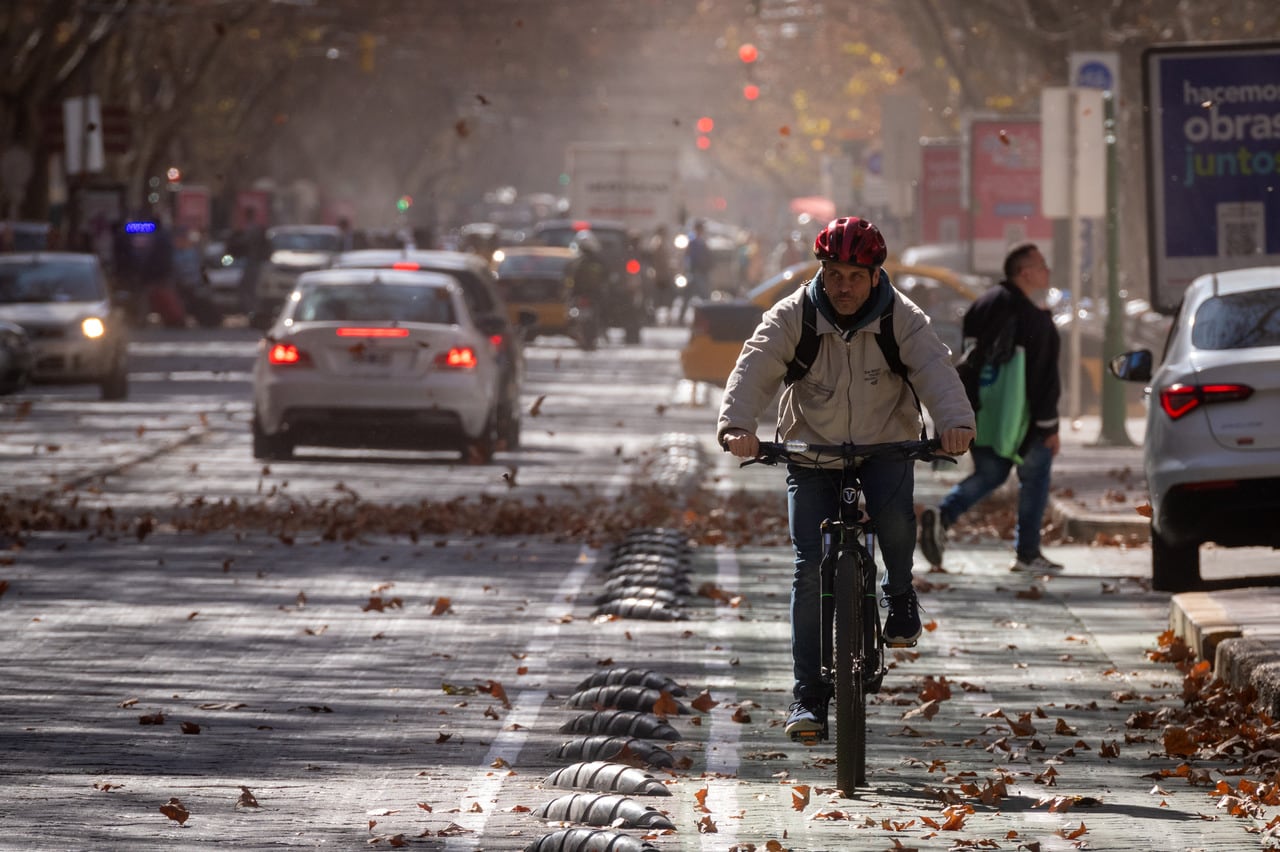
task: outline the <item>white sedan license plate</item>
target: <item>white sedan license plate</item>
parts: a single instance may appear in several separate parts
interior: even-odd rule
[[[392,361],[392,352],[373,351],[365,349],[358,349],[351,352],[351,356],[353,363],[367,366],[389,366]]]

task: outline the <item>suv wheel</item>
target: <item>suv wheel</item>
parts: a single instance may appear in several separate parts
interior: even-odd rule
[[[1151,531],[1152,559],[1152,588],[1158,591],[1181,592],[1197,588],[1201,585],[1199,543],[1174,545],[1163,538],[1153,527]]]
[[[252,450],[254,458],[265,460],[287,460],[292,459],[294,452],[294,444],[287,438],[282,435],[268,435],[262,429],[255,413],[252,423]]]

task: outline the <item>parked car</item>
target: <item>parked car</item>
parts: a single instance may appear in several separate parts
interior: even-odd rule
[[[497,417],[500,439],[505,450],[519,447],[521,422],[521,394],[525,370],[521,331],[510,321],[493,272],[487,260],[465,252],[426,250],[371,249],[346,252],[334,257],[332,268],[363,268],[431,271],[449,275],[459,286],[474,322],[488,333],[497,353],[501,382],[501,393]]]
[[[1181,592],[1201,586],[1199,546],[1209,541],[1225,547],[1262,546],[1280,548],[1280,393],[1280,267],[1260,267],[1210,274],[1196,278],[1188,287],[1169,333],[1158,369],[1149,348],[1119,354],[1108,366],[1119,379],[1150,383],[1144,447],[1144,469],[1150,496],[1153,588]]]
[[[0,395],[10,394],[24,389],[28,383],[33,361],[30,339],[26,332],[19,324],[0,319]]]
[[[472,314],[460,285],[448,274],[418,271],[347,268],[304,273],[272,328],[261,341],[253,372],[253,454],[262,459],[290,459],[298,445],[459,451],[468,461],[488,463],[499,443],[498,414],[502,391],[499,358],[490,333]]]
[[[759,324],[763,312],[807,282],[816,274],[819,264],[814,260],[790,266],[753,288],[743,298],[701,303],[694,308],[689,340],[679,354],[685,379],[724,386],[746,341]],[[960,329],[964,311],[982,289],[981,279],[969,279],[938,267],[904,266],[890,259],[883,267],[895,281],[910,277],[914,284],[907,295],[929,314],[940,338],[958,355],[960,349]]]
[[[624,342],[631,344],[639,343],[641,330],[646,320],[645,276],[639,250],[623,222],[611,220],[558,219],[544,221],[536,225],[529,242],[533,244],[566,248],[573,246],[578,233],[589,230],[600,243],[606,264],[610,270],[609,293],[599,306],[601,325],[605,328],[621,328],[624,333]]]
[[[526,341],[541,335],[568,334],[573,278],[578,256],[572,249],[542,246],[507,246],[495,252],[495,267],[498,285],[507,307],[508,319],[512,324],[525,326]]]
[[[282,225],[267,229],[266,236],[269,247],[268,258],[257,275],[252,326],[261,329],[270,326],[285,300],[293,290],[299,276],[305,272],[328,267],[334,256],[342,250],[343,233],[339,227],[324,225]]]
[[[123,310],[113,306],[105,274],[96,255],[84,253],[40,252],[0,255],[0,319],[21,326],[30,339],[33,361],[29,376],[33,383],[68,384],[91,383],[99,385],[102,400],[123,400],[128,394],[127,323]]]

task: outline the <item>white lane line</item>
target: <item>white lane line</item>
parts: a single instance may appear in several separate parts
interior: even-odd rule
[[[737,704],[736,681],[729,665],[734,653],[729,641],[732,634],[731,625],[739,623],[738,613],[729,607],[716,609],[717,619],[710,632],[713,640],[707,649],[707,680],[713,696],[719,703],[713,709],[706,747],[707,794],[705,804],[718,830],[715,834],[700,834],[700,847],[705,850],[721,850],[735,846],[739,811],[737,774],[740,766],[740,724],[733,721],[732,716]],[[739,587],[739,567],[734,550],[719,545],[716,550],[716,585],[725,591]]]
[[[452,821],[468,833],[448,836],[444,846],[446,850],[475,849],[478,837],[482,835],[490,815],[497,803],[508,774],[507,770],[492,765],[501,760],[512,766],[516,765],[529,731],[534,728],[547,694],[546,689],[530,689],[518,693],[500,732],[495,736],[481,767],[473,775],[459,802],[459,811]],[[584,546],[572,571],[567,575],[555,594],[555,598],[544,608],[542,621],[524,650],[530,663],[530,675],[538,674],[540,669],[550,672],[547,654],[554,646],[562,625],[560,620],[564,613],[564,601],[577,598],[595,562],[595,551]],[[472,810],[477,804],[481,810]]]

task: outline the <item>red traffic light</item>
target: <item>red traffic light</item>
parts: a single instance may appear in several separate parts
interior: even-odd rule
[[[743,87],[743,95],[746,100],[751,101],[757,100],[760,94],[760,90],[758,86],[754,84],[748,84]]]
[[[709,117],[704,116],[699,118],[696,124],[696,128],[699,133],[706,134],[711,132],[714,127],[714,121]]]
[[[748,64],[755,62],[758,57],[758,50],[753,44],[745,43],[738,48],[738,55],[741,61]]]

